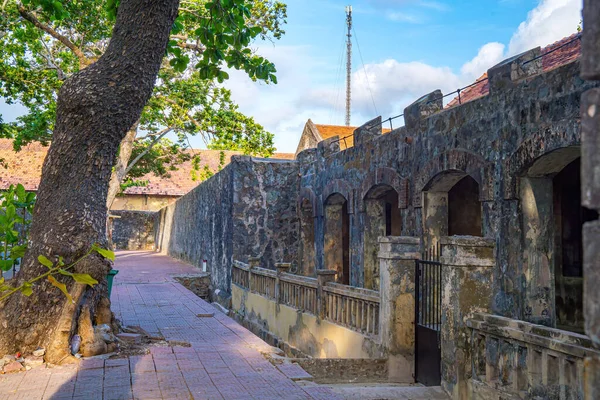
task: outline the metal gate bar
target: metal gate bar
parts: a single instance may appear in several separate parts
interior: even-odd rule
[[[441,380],[441,361],[440,334],[442,319],[442,306],[441,302],[442,296],[442,266],[439,260],[439,252],[434,250],[424,254],[425,260],[416,260],[415,279],[415,328],[415,379],[427,386],[439,385]]]

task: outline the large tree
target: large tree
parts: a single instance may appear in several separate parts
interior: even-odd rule
[[[242,151],[248,154],[269,155],[273,152],[273,136],[250,118],[239,112],[228,91],[220,84],[228,74],[210,68],[224,56],[223,48],[215,48],[215,53],[205,57],[206,41],[213,38],[202,37],[202,21],[209,17],[206,5],[210,0],[192,0],[184,2],[170,36],[169,51],[171,57],[163,60],[153,95],[144,110],[139,121],[135,122],[119,147],[119,154],[112,177],[107,201],[109,208],[124,181],[135,179],[135,162],[143,163],[145,169],[160,176],[191,156],[183,150],[187,147],[189,135],[200,135],[208,147]],[[13,138],[16,151],[33,140],[47,143],[51,140],[54,127],[57,94],[64,81],[70,76],[91,64],[103,54],[110,38],[115,1],[80,0],[59,2],[6,2],[0,10],[0,96],[9,102],[20,102],[28,111],[11,124],[0,124],[0,136]],[[286,14],[286,6],[278,1],[254,0],[244,18],[249,28],[254,29],[250,36],[273,40],[281,37]],[[163,139],[169,133],[176,138],[173,142]],[[219,35],[214,40],[223,40],[227,36]],[[270,81],[272,76],[267,75],[265,80]]]
[[[106,245],[105,225],[107,210],[106,201],[110,179],[120,144],[140,117],[144,107],[152,95],[165,54],[174,68],[184,69],[191,60],[177,49],[184,43],[198,44],[203,50],[194,66],[203,79],[226,78],[225,66],[243,69],[253,79],[274,80],[274,66],[250,50],[251,40],[263,32],[250,24],[253,2],[249,0],[215,0],[203,4],[202,12],[182,13],[176,20],[180,0],[121,0],[110,39],[101,56],[65,80],[58,93],[56,105],[56,121],[53,128],[52,140],[44,165],[30,232],[30,246],[23,259],[22,268],[16,279],[18,284],[41,274],[47,269],[37,261],[40,254],[54,260],[59,256],[68,264],[86,254],[92,244]],[[74,300],[69,302],[48,280],[38,281],[30,297],[17,293],[0,304],[0,353],[27,352],[41,345],[46,348],[47,361],[57,363],[69,357],[69,341],[76,332],[86,331],[92,323],[110,322],[110,303],[107,298],[106,277],[111,265],[95,252],[72,268],[74,272],[90,275],[102,283],[93,287],[77,284],[65,277],[60,277]],[[65,7],[79,2],[71,1],[31,0],[15,6],[25,8],[27,12],[53,13],[58,21],[65,17]],[[188,25],[197,27],[181,42],[170,40],[173,34],[180,34]],[[93,337],[85,337],[83,346],[93,346]]]

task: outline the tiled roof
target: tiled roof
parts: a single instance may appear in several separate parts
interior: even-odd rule
[[[580,34],[576,33],[541,49],[541,54],[547,53],[560,47],[562,48],[547,54],[542,57],[542,63],[543,73],[570,63],[576,60],[581,55],[581,40],[573,40]],[[460,104],[458,96],[453,99],[445,108],[448,108],[471,101],[489,94],[489,86],[487,78],[487,72],[475,81],[479,83],[460,92]]]
[[[14,152],[11,139],[0,139],[0,158],[7,164],[7,168],[0,166],[0,189],[8,188],[12,184],[22,183],[27,190],[37,190],[40,179],[42,167],[48,148],[37,143],[32,143],[25,147],[19,152]],[[125,194],[132,194],[179,196],[184,195],[200,183],[192,179],[192,162],[188,161],[179,165],[177,171],[169,171],[170,177],[157,177],[150,173],[138,179],[148,181],[148,185],[143,187],[130,187],[125,190]],[[216,150],[197,150],[193,152],[200,155],[202,165],[208,165],[211,170],[216,171],[219,165],[220,151]],[[284,153],[275,153],[272,158],[285,159],[293,159],[295,155]],[[225,151],[226,159],[226,165],[230,160],[232,155],[239,154],[239,152]]]
[[[319,132],[322,139],[325,140],[335,136],[339,136],[340,142],[340,149],[343,150],[353,146],[353,131],[358,127],[333,125],[315,124],[315,126]]]
[[[315,126],[319,132],[320,135],[323,140],[336,136],[339,136],[340,142],[340,150],[344,150],[353,146],[353,140],[354,138],[353,133],[358,127],[345,126],[333,125],[315,124]],[[382,131],[383,135],[391,131],[387,128],[383,128]]]

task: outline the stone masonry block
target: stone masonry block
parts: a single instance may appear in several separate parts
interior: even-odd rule
[[[340,150],[339,136],[335,136],[324,140],[318,143],[318,154],[322,157],[328,157],[333,154],[339,152]]]
[[[590,80],[600,80],[600,2],[597,0],[584,0],[583,18],[584,22],[584,30],[582,40],[582,78]]]
[[[543,71],[541,58],[533,60],[541,54],[541,47],[536,48],[510,58],[493,67],[488,70],[489,85],[491,94],[497,91],[501,91],[514,86],[516,82],[527,77],[541,73]]]
[[[382,135],[382,128],[381,117],[374,118],[376,119],[371,120],[364,124],[360,127],[354,132],[354,146],[358,146],[369,141],[374,139]]]
[[[593,209],[600,209],[600,108],[600,89],[596,88],[588,91],[583,94],[581,107],[582,117],[582,166],[581,170],[582,194],[582,204],[587,207]]]
[[[408,131],[414,130],[418,125],[421,120],[443,109],[443,95],[440,90],[436,90],[422,97],[404,109],[404,115],[405,125]]]

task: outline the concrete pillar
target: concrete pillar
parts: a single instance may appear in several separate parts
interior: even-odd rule
[[[454,399],[469,399],[468,386],[468,380],[471,376],[471,366],[470,335],[465,323],[475,312],[489,312],[491,307],[493,271],[495,264],[495,243],[493,239],[465,236],[441,237],[442,287],[442,330],[441,334],[442,374],[442,388]]]
[[[583,94],[582,101],[582,204],[588,208],[600,211],[600,89],[595,88]],[[598,290],[600,286],[600,220],[585,223],[583,232],[584,270],[584,307],[585,331],[596,347],[600,349],[600,294]],[[583,18],[584,22],[584,31],[582,41],[582,76],[589,80],[600,80],[600,3],[596,0],[584,0]],[[600,398],[600,360],[597,356],[585,359],[584,397],[589,400]]]
[[[248,270],[248,290],[251,291],[252,287],[252,269],[256,267],[259,267],[260,263],[260,257],[249,257],[248,260],[249,269]]]
[[[275,264],[277,272],[275,284],[275,298],[277,305],[278,307],[280,303],[280,278],[282,274],[283,273],[288,271],[291,267],[291,263],[277,263]]]
[[[328,282],[334,282],[337,271],[333,270],[317,270],[317,281],[318,285],[317,290],[317,297],[318,319],[325,319],[325,297],[324,293],[323,288]]]
[[[415,320],[415,259],[420,258],[420,239],[416,237],[382,237],[379,239],[380,289],[381,300],[380,307],[380,336],[382,345],[388,350],[388,377],[391,382],[402,383],[414,383]]]

